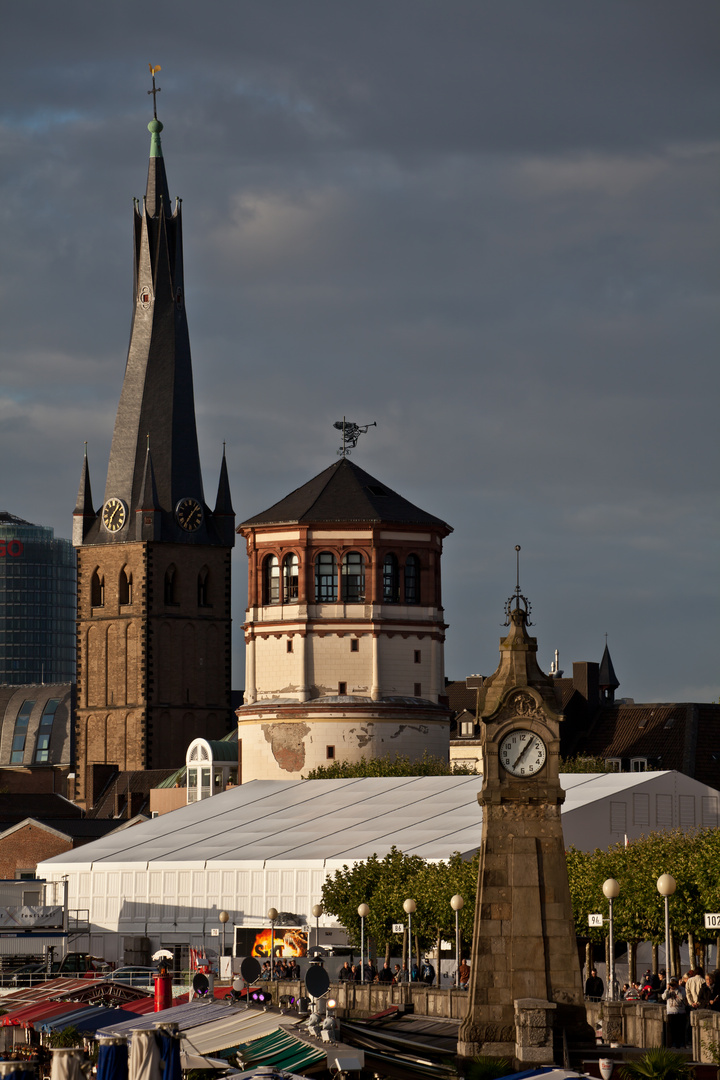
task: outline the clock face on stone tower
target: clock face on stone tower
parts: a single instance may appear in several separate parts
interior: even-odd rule
[[[526,729],[516,729],[504,737],[498,748],[499,760],[507,772],[516,777],[530,777],[536,775],[544,766],[547,756],[547,751],[544,741],[535,733]]]
[[[201,525],[203,518],[203,512],[202,507],[196,499],[189,497],[183,499],[177,504],[175,513],[178,523],[187,531],[192,532],[197,530]]]
[[[127,511],[125,503],[120,498],[114,497],[107,500],[102,512],[102,520],[105,527],[108,531],[113,533],[119,531],[125,523]]]

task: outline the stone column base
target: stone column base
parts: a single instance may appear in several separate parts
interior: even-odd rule
[[[520,1064],[544,1065],[553,1064],[553,1012],[557,1009],[557,1005],[551,1002],[534,998],[522,998],[514,1001],[516,1034],[515,1053],[516,1062]]]

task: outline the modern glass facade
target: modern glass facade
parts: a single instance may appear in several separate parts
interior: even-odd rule
[[[32,524],[6,512],[0,512],[0,684],[10,685],[72,682],[75,678],[76,560],[74,548],[69,540],[56,539],[52,528]]]

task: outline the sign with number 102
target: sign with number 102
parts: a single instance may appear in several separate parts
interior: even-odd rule
[[[704,913],[704,925],[706,929],[711,929],[720,930],[720,913]]]

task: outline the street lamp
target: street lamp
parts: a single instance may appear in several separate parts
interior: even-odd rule
[[[358,908],[358,914],[361,920],[361,983],[365,983],[364,950],[364,924],[365,918],[369,915],[370,909],[367,903],[361,903]]]
[[[312,914],[316,919],[316,937],[315,956],[318,957],[319,939],[319,917],[323,915],[324,909],[322,904],[315,904],[312,909]]]
[[[272,907],[267,911],[267,916],[271,923],[271,956],[270,960],[271,964],[271,972],[270,979],[274,980],[274,936],[275,922],[277,919],[279,914],[276,908]]]
[[[608,878],[602,886],[603,892],[609,903],[609,973],[607,993],[608,1000],[615,1001],[615,976],[614,943],[613,906],[613,900],[617,898],[620,892],[620,886],[616,879]]]
[[[464,905],[464,900],[461,895],[457,894],[451,898],[450,904],[455,913],[456,958],[456,977],[455,981],[456,989],[458,989],[460,984],[459,979],[460,953],[460,942],[459,915],[460,911]]]
[[[657,889],[660,895],[664,897],[665,931],[666,980],[666,986],[668,985],[671,974],[674,974],[674,965],[671,965],[670,946],[669,898],[676,890],[676,880],[669,874],[662,874],[657,881]]]
[[[219,912],[218,917],[222,927],[222,935],[221,956],[225,957],[225,935],[226,925],[229,920],[229,914],[227,911],[223,910]],[[218,967],[218,976],[221,977],[220,969]]]
[[[412,974],[412,914],[416,912],[416,903],[414,899],[406,899],[403,904],[403,908],[408,917],[408,973],[411,980]]]

